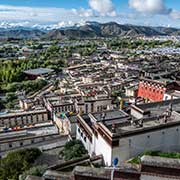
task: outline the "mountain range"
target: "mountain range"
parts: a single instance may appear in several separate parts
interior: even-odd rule
[[[87,22],[83,25],[79,26],[80,25],[76,25],[69,27],[65,27],[57,29],[47,30],[49,29],[33,28],[18,27],[8,28],[0,28],[0,39],[14,38],[17,39],[47,39],[47,40],[51,39],[55,39],[74,38],[72,39],[81,38],[86,38],[107,37],[121,37],[128,36],[132,37],[139,36],[180,36],[180,29],[168,27],[153,27],[143,26],[131,25],[127,24],[123,25],[113,22],[105,23],[91,22]]]

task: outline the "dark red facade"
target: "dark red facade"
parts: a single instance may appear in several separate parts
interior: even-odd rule
[[[138,90],[138,97],[142,97],[143,98],[154,102],[161,101],[163,100],[165,92],[166,92],[167,88],[166,84],[163,83],[150,80],[148,80],[142,79],[144,80],[140,80]]]
[[[167,91],[172,90],[180,90],[180,85],[176,82],[165,82],[157,81],[149,79],[142,78],[139,82],[138,93],[138,97],[144,98],[145,100],[149,100],[155,102],[159,101],[163,101],[164,97],[164,95]]]

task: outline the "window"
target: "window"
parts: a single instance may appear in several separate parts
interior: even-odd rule
[[[2,125],[4,126],[4,120],[2,119],[0,120]]]
[[[36,117],[37,123],[39,121],[39,117],[37,113],[36,115]]]
[[[86,103],[85,108],[86,113],[88,113],[88,103],[87,105]]]
[[[107,110],[107,106],[103,106],[103,110]]]
[[[80,133],[80,128],[78,128],[78,132]]]
[[[176,131],[178,132],[179,130],[177,127]]]
[[[97,108],[97,112],[101,111],[100,110],[99,105]]]
[[[84,137],[84,141],[86,142],[86,137]]]
[[[31,119],[29,119],[29,123],[32,123],[33,121],[33,115],[31,115]]]
[[[83,137],[83,133],[81,131],[81,137]]]
[[[31,144],[35,143],[34,142],[33,138],[31,141]]]
[[[12,148],[12,144],[9,144],[9,148]]]
[[[150,135],[148,135],[147,138],[150,138]]]
[[[20,146],[23,146],[23,142],[20,142]]]
[[[94,106],[92,102],[91,107],[91,112],[94,112]]]
[[[42,117],[42,121],[46,120],[46,114],[43,114]]]
[[[67,112],[67,106],[65,106],[65,112]]]

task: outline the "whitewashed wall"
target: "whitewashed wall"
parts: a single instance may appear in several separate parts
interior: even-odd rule
[[[153,131],[155,132],[146,133],[138,135],[120,139],[119,146],[120,147],[113,148],[113,153],[112,157],[118,157],[120,161],[121,162],[125,161],[144,152],[145,151],[150,150],[154,150],[167,151],[165,152],[172,151],[176,151],[180,150],[180,126],[177,127],[169,128],[163,130]]]

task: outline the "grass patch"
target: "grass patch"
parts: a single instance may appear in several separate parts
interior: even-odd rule
[[[145,151],[142,155],[135,157],[129,160],[128,163],[135,164],[140,164],[141,162],[141,157],[144,155],[152,156],[156,156],[160,157],[169,158],[180,159],[180,153],[178,152],[168,152],[154,151]]]

